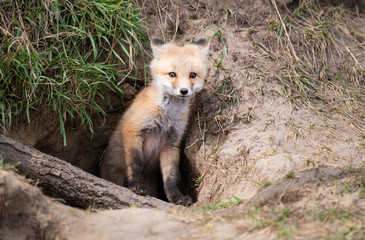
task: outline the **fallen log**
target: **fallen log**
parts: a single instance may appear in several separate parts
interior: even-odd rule
[[[5,171],[0,168],[0,239],[26,239],[28,240],[51,239],[87,240],[92,239],[104,240],[115,239],[191,239],[193,235],[200,239],[207,239],[212,238],[212,233],[202,224],[196,224],[197,221],[201,221],[199,217],[194,214],[188,217],[189,221],[186,221],[187,217],[186,212],[178,217],[176,212],[167,210],[144,208],[126,208],[112,211],[106,210],[86,211],[68,206],[55,201],[43,195],[38,188],[32,186],[15,174],[10,171]]]
[[[124,208],[134,206],[136,207],[170,209],[176,206],[150,196],[139,196],[128,189],[117,185],[88,173],[77,167],[76,167],[65,161],[41,152],[24,144],[4,136],[0,134],[0,154],[5,162],[14,164],[19,172],[32,179],[36,180],[42,188],[53,193],[58,197],[61,198],[71,205],[82,208],[93,206],[97,208],[116,209]]]

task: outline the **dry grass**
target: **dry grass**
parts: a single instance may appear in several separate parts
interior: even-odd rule
[[[273,0],[276,14],[269,27],[269,33],[266,40],[260,42],[252,39],[263,53],[280,63],[279,67],[270,73],[283,84],[282,93],[289,100],[298,100],[306,105],[314,111],[328,117],[334,112],[341,113],[353,128],[360,134],[365,134],[365,105],[364,82],[365,70],[364,66],[365,56],[365,36],[356,30],[356,21],[357,15],[350,11],[344,9],[340,6],[335,7],[327,5],[322,5],[316,0],[305,0],[300,2],[298,7],[292,12],[287,7],[285,11],[280,11]]]

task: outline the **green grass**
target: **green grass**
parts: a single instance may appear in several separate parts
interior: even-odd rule
[[[344,221],[350,218],[355,218],[358,216],[353,212],[345,210],[347,209],[327,208],[317,208],[319,209],[314,209],[308,217],[309,220],[318,220],[322,222],[333,222],[335,219]]]
[[[123,96],[118,83],[127,76],[133,78],[130,74],[131,70],[136,67],[135,58],[138,54],[143,60],[144,41],[148,39],[142,31],[144,24],[142,17],[132,1],[72,1],[44,0],[39,1],[13,0],[5,0],[0,3],[0,11],[2,18],[0,22],[1,31],[0,40],[0,108],[2,128],[4,132],[12,127],[14,117],[24,117],[30,123],[32,113],[47,111],[57,113],[59,120],[60,131],[66,145],[66,123],[78,118],[81,127],[87,127],[92,132],[94,127],[92,118],[95,114],[102,118],[106,116],[105,110],[100,105],[100,101],[108,101],[110,92]]]
[[[201,206],[198,210],[202,212],[205,212],[209,210],[214,210],[223,209],[227,208],[231,206],[235,206],[242,202],[244,200],[234,196],[231,197],[227,199],[229,200],[225,201],[222,201],[221,198],[215,203],[213,205]]]
[[[363,236],[364,230],[361,224],[364,218],[362,212],[354,209],[337,208],[329,208],[322,206],[315,208],[300,208],[288,205],[280,207],[271,206],[267,208],[256,208],[242,214],[236,215],[240,218],[245,218],[250,220],[245,224],[251,232],[258,232],[265,228],[276,233],[278,239],[307,239],[362,239],[358,237]],[[320,224],[323,230],[324,231],[316,231],[315,229],[311,229],[312,226],[319,226]]]
[[[295,174],[292,172],[290,172],[286,174],[284,178],[287,179],[294,179],[295,178]]]
[[[10,163],[6,163],[3,158],[4,157],[0,156],[0,169],[10,171],[14,171],[15,173],[16,169],[15,165],[14,165]]]
[[[282,238],[289,238],[294,235],[296,230],[296,226],[295,221],[293,221],[292,211],[287,207],[282,208],[274,208],[268,209],[256,208],[245,213],[254,225],[253,229],[262,229],[270,226],[277,231],[277,237]]]
[[[215,88],[215,94],[219,99],[219,100],[223,102],[227,108],[229,108],[233,105],[236,104],[236,106],[239,106],[240,100],[240,98],[238,90],[234,87],[232,78],[230,77],[227,78],[222,80],[220,85]]]
[[[212,36],[208,38],[212,39],[216,37],[220,40],[223,45],[223,50],[221,52],[221,57],[219,61],[214,63],[213,66],[217,69],[221,68],[223,63],[224,57],[228,57],[228,49],[226,44],[226,40],[221,30],[216,30],[213,36]],[[223,26],[222,29],[224,28]]]
[[[243,181],[247,181],[252,182],[260,186],[260,188],[271,186],[273,183],[269,181],[265,180],[262,182],[261,183],[257,181],[250,179],[247,179]]]

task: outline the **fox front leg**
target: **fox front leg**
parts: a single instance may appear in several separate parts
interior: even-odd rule
[[[160,157],[160,161],[163,178],[164,189],[169,202],[171,202],[178,205],[189,206],[192,204],[192,200],[190,196],[187,195],[185,196],[182,194],[178,186],[180,180],[179,163],[180,154],[179,153],[179,146],[171,146],[173,147],[168,147],[162,151]]]
[[[125,158],[127,170],[127,174],[128,188],[137,194],[142,195],[146,195],[148,191],[148,188],[144,181],[144,166],[142,148],[142,139],[140,138],[129,138],[129,141],[125,141],[124,145],[125,151]],[[135,139],[132,142],[131,139]]]

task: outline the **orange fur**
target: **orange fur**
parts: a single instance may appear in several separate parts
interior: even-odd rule
[[[170,43],[166,44],[160,40],[153,40],[152,45],[154,58],[151,64],[151,69],[153,80],[150,85],[140,92],[122,118],[112,135],[105,153],[101,170],[101,177],[128,187],[139,194],[156,195],[156,187],[151,176],[160,168],[163,176],[164,188],[168,200],[176,204],[191,205],[191,198],[182,194],[177,186],[179,181],[179,146],[187,124],[190,110],[190,98],[202,89],[207,72],[206,61],[208,50],[208,42],[200,39],[199,44],[191,44],[181,47]]]

